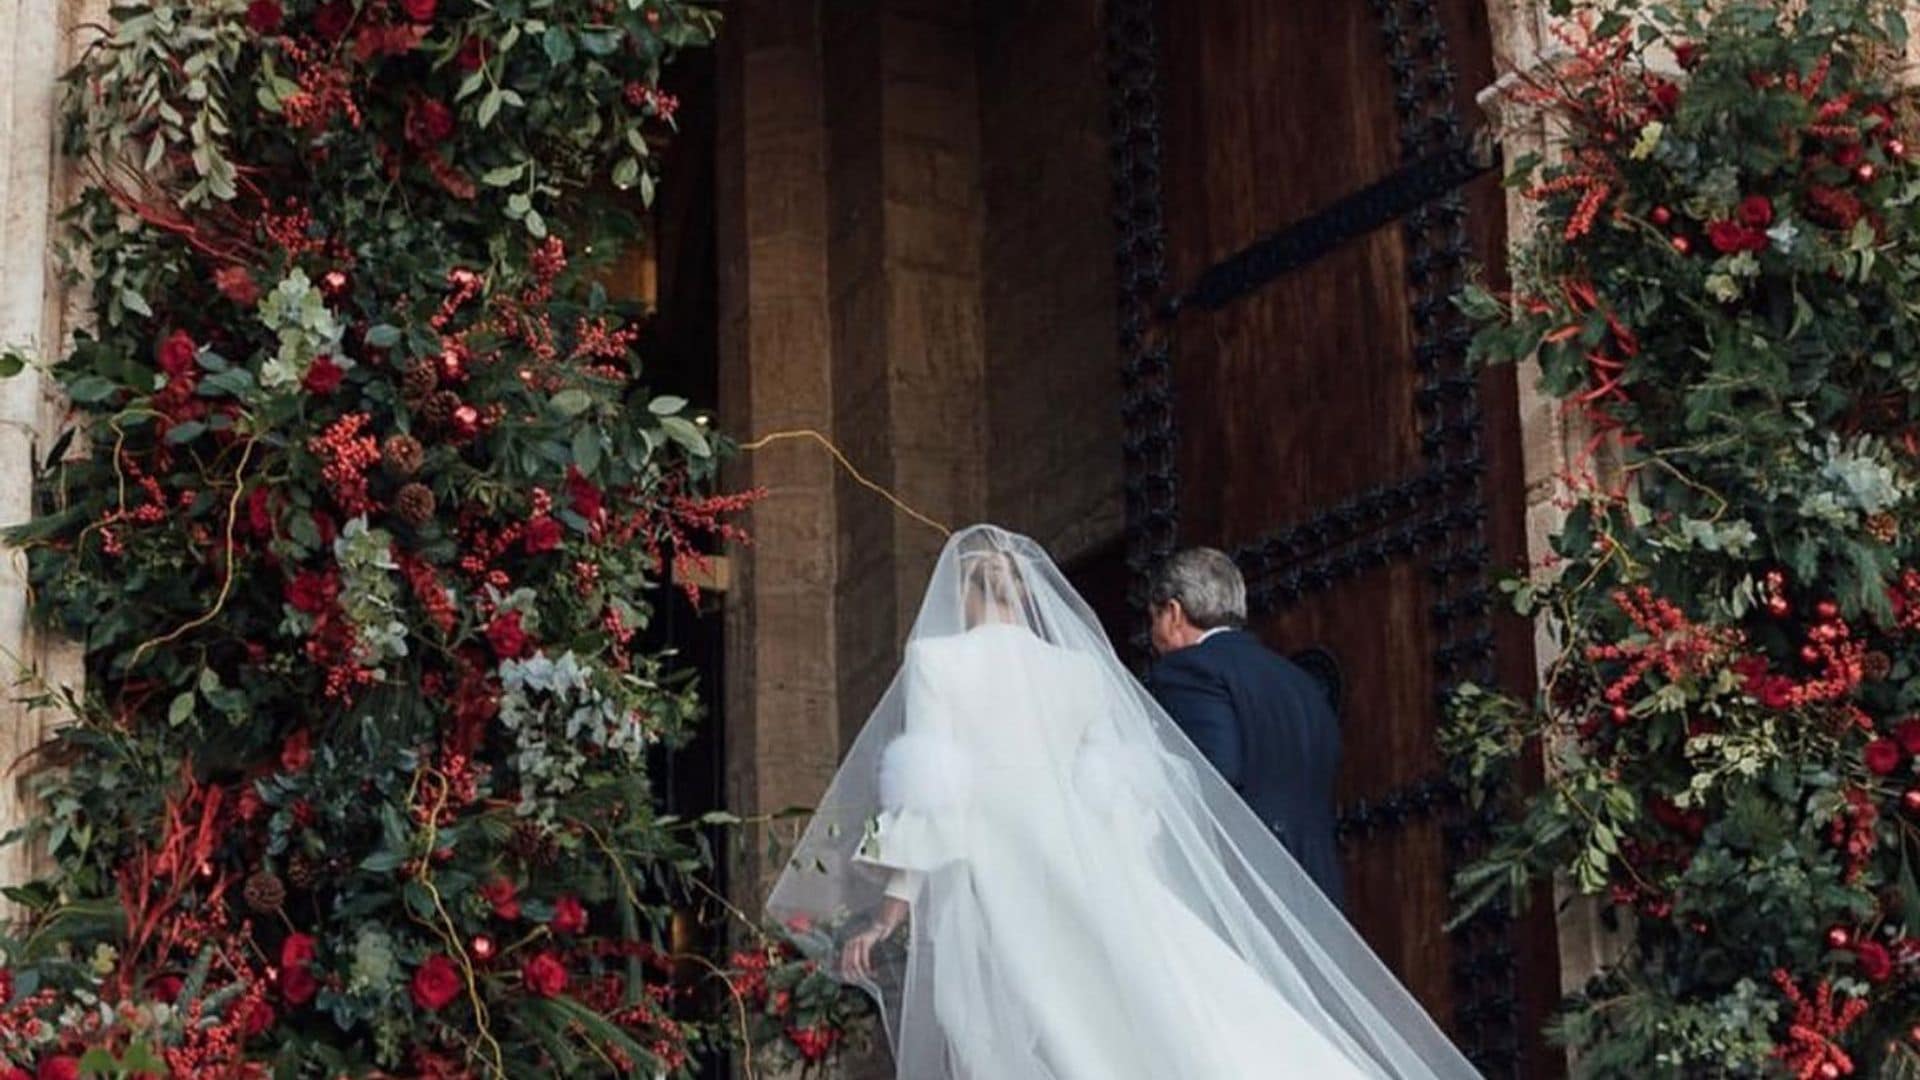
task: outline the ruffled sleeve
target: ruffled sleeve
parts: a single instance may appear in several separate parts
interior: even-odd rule
[[[911,901],[924,875],[965,857],[966,810],[974,787],[971,757],[951,734],[951,716],[927,669],[926,658],[909,651],[907,667],[906,729],[883,753],[878,779],[880,811],[870,823],[855,857],[856,861],[896,871],[888,882],[887,895]]]

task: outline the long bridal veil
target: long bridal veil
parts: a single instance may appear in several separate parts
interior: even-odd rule
[[[904,663],[851,749],[771,894],[767,907],[802,950],[879,1001],[899,1076],[913,1080],[1117,1075],[1076,1054],[1100,1040],[1124,1042],[1130,1076],[1226,1078],[1237,1074],[1196,1066],[1194,1043],[1265,1038],[1272,1069],[1238,1075],[1287,1075],[1299,1039],[1278,1031],[1222,1030],[1255,998],[1270,998],[1358,1076],[1463,1078],[1479,1075],[1119,661],[1095,616],[1037,543],[988,525],[956,533],[943,550],[908,641]],[[842,966],[846,944],[905,902],[911,914],[857,969]]]

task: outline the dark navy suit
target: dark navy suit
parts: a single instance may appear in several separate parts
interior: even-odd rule
[[[1253,634],[1239,630],[1225,630],[1161,658],[1151,670],[1146,685],[1169,714],[1337,906],[1343,902],[1336,838],[1333,791],[1340,753],[1338,722],[1319,683],[1297,665],[1267,649]]]

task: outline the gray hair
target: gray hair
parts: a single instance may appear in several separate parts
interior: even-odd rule
[[[1149,600],[1152,607],[1160,608],[1177,599],[1191,624],[1201,629],[1244,626],[1247,616],[1246,586],[1240,570],[1228,555],[1214,548],[1198,547],[1178,551],[1169,557],[1157,568],[1150,583]]]

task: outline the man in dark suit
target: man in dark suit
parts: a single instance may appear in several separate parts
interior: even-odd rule
[[[1149,595],[1153,646],[1159,658],[1148,676],[1147,687],[1174,720],[1277,837],[1337,907],[1343,898],[1336,842],[1333,791],[1340,753],[1338,723],[1318,682],[1298,666],[1271,651],[1243,628],[1246,620],[1245,581],[1229,556],[1208,547],[1176,552],[1156,573]]]

